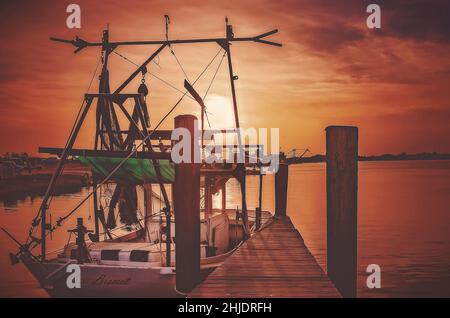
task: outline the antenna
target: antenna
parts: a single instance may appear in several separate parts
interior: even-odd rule
[[[168,41],[169,29],[170,19],[169,15],[164,15],[165,21],[165,27],[166,35],[165,33],[166,39],[166,41]]]

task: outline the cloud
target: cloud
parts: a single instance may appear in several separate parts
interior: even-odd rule
[[[317,130],[333,123],[362,125],[375,136],[384,136],[384,131],[391,131],[394,145],[400,150],[417,149],[409,139],[418,137],[412,128],[396,123],[403,118],[418,118],[433,105],[442,110],[448,107],[450,79],[449,1],[355,0],[289,0],[209,1],[203,0],[167,1],[78,1],[82,10],[82,30],[70,30],[65,27],[65,1],[18,1],[2,3],[0,13],[0,35],[4,44],[0,53],[0,94],[2,98],[0,109],[0,135],[6,136],[13,131],[22,131],[13,138],[1,138],[0,150],[31,150],[35,150],[37,145],[61,145],[64,140],[99,57],[97,49],[89,48],[74,56],[72,47],[48,42],[49,35],[72,39],[76,34],[87,40],[98,41],[106,24],[110,22],[111,40],[164,39],[164,13],[171,16],[170,37],[175,38],[224,36],[224,16],[229,17],[237,36],[248,36],[278,28],[280,33],[270,37],[284,44],[282,49],[251,43],[240,43],[232,46],[234,71],[240,78],[236,83],[242,121],[247,125],[255,123],[267,127],[281,126],[287,142],[294,145],[301,134],[303,142],[316,143]],[[176,51],[190,77],[194,77],[219,49],[213,44],[202,46],[176,46]],[[149,101],[153,118],[159,118],[179,95],[153,78],[147,78],[151,90]],[[152,65],[148,69],[178,87],[182,87],[183,75],[168,50],[161,55],[160,68]],[[111,61],[111,87],[116,87],[135,67],[113,54]],[[374,2],[380,4],[382,11],[382,31],[368,30],[366,26],[366,5]],[[211,90],[215,95],[229,96],[228,69],[223,65]],[[138,63],[148,56],[153,47],[121,47],[117,51]],[[430,146],[450,149],[447,139],[436,135],[428,140]],[[436,121],[442,134],[450,129],[442,125],[444,114],[427,117],[429,128]],[[365,138],[364,147],[368,151],[381,149],[375,139]],[[209,83],[208,76],[197,87],[202,93]],[[190,111],[195,108],[186,103],[178,111]],[[407,119],[404,125],[416,125],[415,121]],[[130,92],[136,89],[138,81],[129,88]]]
[[[423,0],[398,0],[396,1],[380,1],[383,8],[382,12],[386,11],[387,15],[386,21],[383,21],[383,25],[386,29],[385,34],[400,38],[410,38],[420,40],[450,42],[450,2],[446,0],[435,0],[431,1]]]
[[[343,24],[329,24],[327,25],[315,26],[307,28],[299,28],[298,32],[304,33],[305,35],[300,37],[301,43],[308,45],[312,50],[330,53],[335,51],[343,47],[354,44],[364,39],[365,35],[364,32],[359,29]]]

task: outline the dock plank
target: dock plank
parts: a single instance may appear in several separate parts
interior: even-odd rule
[[[338,291],[307,248],[300,234],[293,225],[289,217],[273,218],[271,224],[251,237],[231,256],[187,296],[193,298],[210,297],[214,298],[219,297],[245,298],[250,297],[260,298],[273,297],[341,297]]]

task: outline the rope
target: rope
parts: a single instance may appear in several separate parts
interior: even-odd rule
[[[166,15],[164,16],[165,20],[165,24],[166,34],[165,34],[169,49],[171,53],[174,57],[177,63],[181,69],[187,81],[190,83],[190,82],[189,78],[182,65],[175,53],[169,41],[169,29],[170,19],[169,15]]]
[[[147,73],[149,74],[163,83],[173,89],[182,94],[184,93],[183,91],[176,87],[172,84],[154,74],[150,72]],[[130,63],[138,67],[140,67],[140,65],[139,65],[122,54],[119,53],[115,51],[112,52],[125,60]],[[195,99],[189,95],[186,95],[193,100]],[[159,64],[158,65],[160,68]]]
[[[117,55],[130,63],[138,67],[139,67],[141,66],[131,60],[125,56],[119,53],[116,50],[112,52]]]
[[[160,126],[164,121],[176,108],[181,102],[186,94],[187,96],[188,91],[186,90],[181,98],[175,104],[166,115],[162,118],[151,132],[142,140],[140,144],[127,155],[92,191],[84,198],[64,217],[60,217],[54,226],[47,232],[46,237],[55,230],[68,218],[78,210],[93,194],[96,191],[111,178],[130,157],[147,141]],[[199,80],[214,61],[219,54],[222,49],[219,50],[209,63],[206,66],[202,72],[198,76],[194,82],[193,85]]]
[[[139,67],[141,66],[137,64],[128,58],[123,55],[119,53],[115,50],[111,52],[113,53],[128,61],[129,62],[138,67]],[[158,61],[153,60],[153,63],[160,68],[159,56],[157,56]]]
[[[170,44],[169,43],[169,47],[170,51],[174,57],[177,63],[181,69],[187,81],[190,83],[189,77],[188,76],[182,65],[179,60],[177,56],[172,48]]]
[[[217,75],[223,61],[225,56],[226,56],[226,51],[224,51],[224,53],[217,68],[209,85],[204,95],[203,100],[205,100],[214,81]]]
[[[224,53],[216,70],[208,87],[204,95],[203,100],[205,100],[216,77],[221,66],[225,56],[226,56],[226,51],[224,51]],[[208,114],[205,107],[205,113],[209,128],[211,129],[211,126]]]

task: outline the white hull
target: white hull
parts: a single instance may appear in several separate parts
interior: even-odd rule
[[[43,286],[51,297],[177,297],[178,295],[174,288],[175,284],[175,275],[173,272],[169,274],[161,274],[161,268],[147,268],[110,266],[91,264],[80,264],[81,274],[81,288],[73,288],[71,289],[67,287],[67,275],[64,271],[57,280]],[[51,271],[58,269],[58,264],[43,264]]]
[[[22,255],[21,260],[24,264],[36,278],[51,297],[127,297],[177,297],[184,296],[175,290],[175,281],[176,275],[173,267],[150,267],[118,266],[88,263],[78,265],[80,269],[80,288],[68,288],[67,280],[71,281],[66,267],[70,264],[76,264],[75,260],[66,264],[55,262],[49,262],[41,263],[26,257]],[[234,250],[226,254],[205,259],[202,259],[201,274],[201,279],[205,278],[212,270],[223,262]]]

